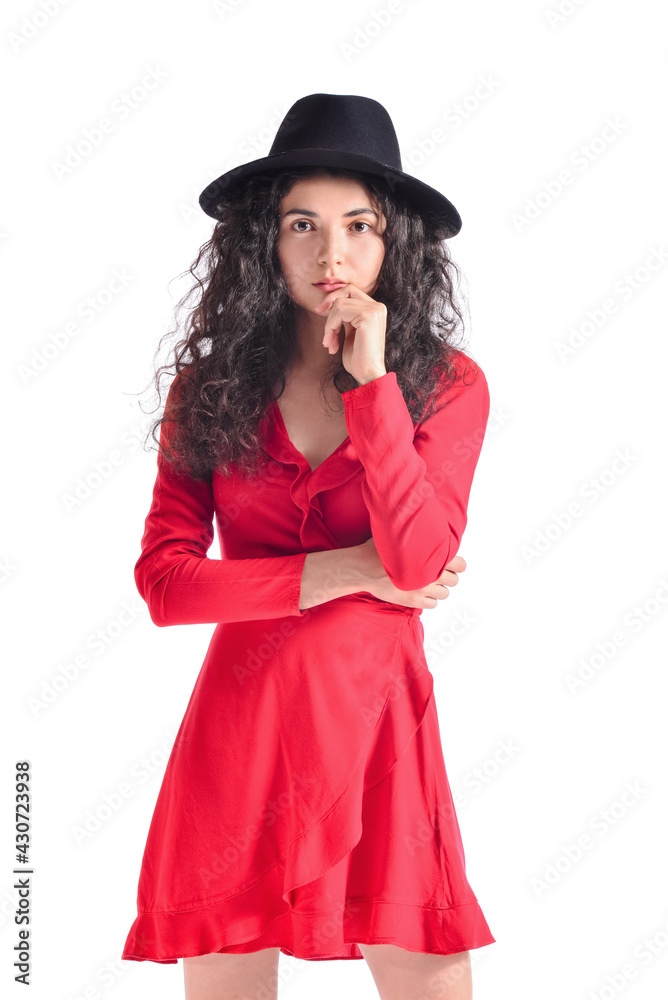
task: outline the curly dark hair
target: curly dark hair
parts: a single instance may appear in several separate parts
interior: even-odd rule
[[[278,256],[280,202],[298,179],[317,174],[358,179],[375,199],[387,219],[383,236],[385,252],[373,298],[387,305],[385,370],[394,372],[414,423],[432,414],[436,387],[457,378],[455,333],[464,319],[455,298],[455,278],[459,287],[460,272],[447,247],[448,230],[438,218],[412,208],[397,191],[391,191],[384,178],[345,168],[302,167],[254,174],[227,194],[212,234],[187,271],[196,281],[175,307],[182,308],[197,291],[197,301],[189,311],[186,333],[173,348],[173,361],[156,369],[153,380],[159,396],[161,376],[167,370],[175,379],[165,412],[154,421],[148,433],[175,470],[184,471],[197,479],[208,479],[214,469],[229,476],[232,464],[245,478],[257,472],[268,457],[261,445],[260,424],[270,403],[284,392],[286,372],[296,340],[297,309],[289,293]],[[340,348],[322,382],[344,392],[359,384],[342,365]],[[162,444],[155,433],[165,420],[174,424]],[[166,338],[176,331],[171,330],[162,336],[155,355]]]

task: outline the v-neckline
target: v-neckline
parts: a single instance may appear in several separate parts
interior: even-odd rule
[[[297,449],[289,436],[283,417],[282,413],[278,404],[278,400],[274,399],[271,404],[278,423],[285,438],[288,442],[294,453],[300,458],[302,463],[308,468],[310,476],[316,473],[321,467],[338,453],[350,440],[350,436],[348,434],[333,451],[328,455],[313,469],[303,453]]]

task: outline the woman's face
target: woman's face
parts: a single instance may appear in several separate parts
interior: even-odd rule
[[[313,283],[332,277],[345,283],[351,283],[367,294],[375,292],[385,251],[382,235],[387,222],[379,206],[365,186],[353,179],[319,175],[298,180],[280,202],[280,227],[277,250],[282,270],[292,298],[301,308],[311,311],[323,300],[327,292]]]

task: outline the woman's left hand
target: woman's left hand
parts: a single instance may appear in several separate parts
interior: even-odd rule
[[[385,361],[385,343],[387,308],[384,304],[375,300],[352,283],[329,292],[315,310],[327,316],[324,331],[323,346],[334,354],[340,347],[338,340],[341,326],[345,327],[342,355],[342,362],[347,371],[361,384],[386,374]]]

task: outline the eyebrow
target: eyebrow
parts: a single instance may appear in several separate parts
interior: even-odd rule
[[[379,217],[377,212],[370,208],[366,207],[359,207],[351,210],[343,214],[342,218],[346,218],[361,214],[370,214]],[[294,208],[284,213],[283,218],[290,215],[303,215],[316,218],[320,218],[319,214],[312,211],[298,208]]]

